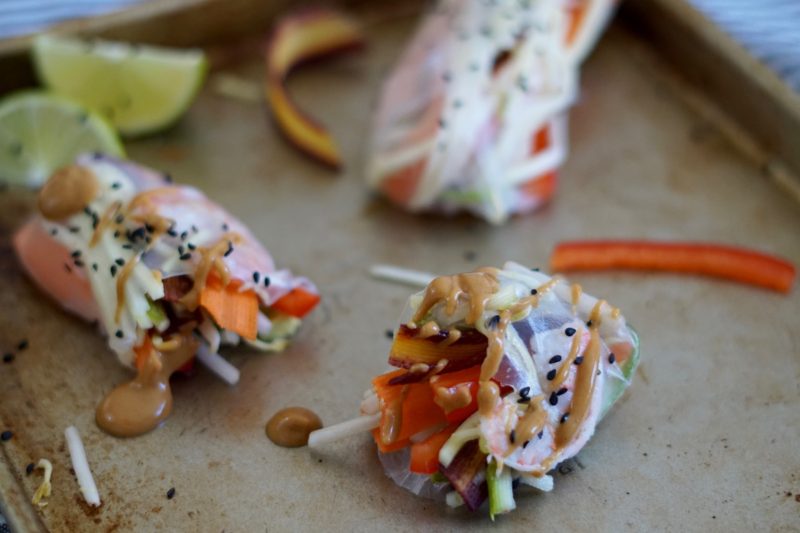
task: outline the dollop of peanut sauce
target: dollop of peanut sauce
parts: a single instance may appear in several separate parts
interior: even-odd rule
[[[284,447],[299,447],[307,445],[310,433],[322,427],[322,422],[318,415],[311,410],[301,407],[287,407],[275,413],[266,425],[266,435],[274,444]]]
[[[465,321],[467,326],[475,327],[483,315],[489,301],[499,288],[498,269],[483,268],[474,272],[436,278],[427,286],[422,302],[411,320],[411,324],[420,323],[436,305],[442,304],[447,315],[455,313],[459,300],[465,300],[469,307]],[[577,367],[569,419],[555,429],[556,448],[542,463],[543,469],[532,475],[543,475],[557,459],[560,451],[570,444],[588,415],[600,365],[600,342],[599,331],[601,306],[606,302],[599,301],[592,310],[589,325],[589,340],[583,355],[583,363]],[[481,367],[477,399],[480,416],[490,416],[501,400],[500,386],[493,380],[503,358],[506,329],[512,320],[517,320],[539,305],[540,298],[550,291],[561,280],[553,278],[510,307],[499,312],[495,323],[487,329],[487,353]],[[549,425],[544,394],[531,399],[514,431],[515,436],[507,456]],[[384,412],[380,429],[382,440],[389,445],[398,435],[402,422],[402,401],[405,395],[401,393]],[[435,392],[435,401],[447,411],[461,407],[467,397],[468,389],[438,387]],[[580,353],[582,333],[578,332],[574,335],[570,351],[549,388],[555,390],[560,388],[567,377],[573,363]],[[426,337],[438,333],[441,327],[433,321],[426,321],[421,336]],[[572,285],[571,290],[571,302],[575,311],[582,292],[580,285]]]
[[[169,349],[159,350],[153,346],[139,366],[137,375],[132,381],[116,386],[99,404],[96,411],[96,422],[100,428],[112,435],[120,437],[134,437],[148,432],[155,428],[170,414],[172,407],[172,397],[169,378],[172,373],[182,366],[194,355],[197,348],[197,342],[189,336],[179,336]]]
[[[44,218],[54,221],[62,220],[83,210],[97,195],[99,188],[98,180],[92,171],[85,167],[77,165],[70,165],[58,169],[43,186],[38,195],[37,204],[38,209]]]

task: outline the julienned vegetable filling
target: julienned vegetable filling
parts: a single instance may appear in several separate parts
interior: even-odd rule
[[[406,319],[397,331],[388,362],[400,369],[378,376],[362,405],[362,414],[380,413],[380,425],[372,432],[388,475],[401,485],[418,494],[445,499],[451,505],[463,504],[475,511],[488,497],[491,516],[515,509],[514,488],[520,483],[544,490],[552,489],[552,479],[547,473],[559,463],[577,454],[593,433],[597,423],[626,388],[638,362],[638,341],[617,308],[583,293],[580,287],[510,262],[503,269],[483,268],[474,272],[435,278],[424,291],[410,297]]]
[[[103,429],[118,436],[134,436],[156,427],[171,412],[170,374],[191,365],[195,355],[223,376],[239,373],[217,354],[221,345],[245,342],[261,350],[282,350],[299,326],[301,320],[320,300],[314,284],[285,270],[276,270],[272,257],[242,223],[194,188],[171,184],[166,176],[130,163],[98,155],[80,157],[76,163],[57,171],[43,187],[38,198],[39,216],[24,225],[14,238],[15,249],[25,269],[42,288],[67,309],[90,321],[97,321],[108,336],[109,345],[122,363],[137,370],[137,378],[114,389],[99,405],[96,420]]]

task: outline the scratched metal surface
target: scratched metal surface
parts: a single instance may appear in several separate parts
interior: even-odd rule
[[[370,26],[367,52],[297,72],[290,85],[300,102],[330,125],[349,165],[341,175],[331,175],[289,148],[266,118],[261,105],[220,97],[207,88],[179,126],[159,137],[129,144],[130,156],[200,188],[237,213],[263,239],[279,262],[317,281],[325,298],[286,353],[266,356],[240,349],[230,356],[243,373],[238,387],[228,387],[201,369],[192,379],[174,379],[175,410],[165,426],[143,437],[124,441],[102,434],[93,423],[93,408],[107,390],[128,377],[91,327],[60,311],[25,280],[9,248],[10,233],[32,206],[32,195],[15,190],[0,193],[0,342],[4,351],[27,337],[31,347],[0,368],[0,425],[15,432],[14,438],[0,445],[0,497],[24,529],[59,531],[284,531],[302,529],[407,531],[420,529],[471,530],[490,526],[487,514],[445,509],[403,491],[384,476],[368,436],[356,436],[315,455],[304,449],[279,449],[264,437],[264,423],[275,410],[291,404],[314,408],[328,424],[351,418],[371,377],[384,370],[389,341],[383,333],[394,325],[410,290],[369,279],[364,270],[373,262],[392,263],[441,273],[462,271],[511,259],[543,266],[553,245],[562,238],[623,237],[698,239],[751,245],[800,263],[800,208],[771,184],[681,97],[683,92],[649,49],[619,28],[612,28],[584,69],[582,99],[571,115],[572,150],[555,203],[538,213],[495,229],[470,218],[413,217],[369,196],[359,174],[369,113],[380,80],[414,25],[410,19]],[[642,337],[643,364],[629,393],[601,425],[590,444],[556,476],[555,490],[547,495],[521,490],[516,511],[492,525],[502,530],[750,530],[797,531],[800,520],[800,480],[800,299],[797,288],[788,296],[706,279],[618,273],[572,276],[587,290],[620,306]],[[104,504],[91,512],[81,502],[61,436],[68,423],[80,428]],[[39,478],[25,475],[25,465],[43,456],[54,462],[53,493],[46,508],[34,511],[27,504]],[[262,76],[256,56],[229,71],[257,82]],[[164,497],[170,487],[177,489],[173,500]]]

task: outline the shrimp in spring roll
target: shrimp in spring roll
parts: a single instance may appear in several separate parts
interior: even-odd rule
[[[410,297],[403,322],[396,332],[388,362],[399,369],[375,377],[361,405],[361,418],[312,433],[309,443],[313,448],[348,433],[348,428],[371,429],[386,473],[398,484],[416,494],[477,510],[488,498],[491,517],[515,509],[514,489],[519,483],[551,491],[554,481],[548,473],[563,461],[576,455],[593,435],[596,425],[626,389],[638,362],[638,340],[617,308],[582,292],[581,287],[510,262],[503,269],[483,268],[473,272],[434,278],[425,290]]]
[[[113,389],[97,408],[96,419],[102,429],[117,436],[136,436],[155,428],[171,412],[170,374],[191,364],[196,356],[231,382],[238,380],[238,371],[217,354],[221,346],[245,343],[261,350],[280,351],[320,299],[314,284],[285,270],[277,270],[269,253],[240,221],[192,187],[171,184],[163,175],[134,164],[98,155],[87,155],[54,173],[38,194],[38,214],[14,235],[14,248],[23,267],[39,287],[72,313],[99,324],[121,364],[136,370],[136,378]]]
[[[409,211],[471,212],[493,223],[502,223],[512,214],[532,211],[549,200],[556,188],[556,171],[567,155],[567,111],[576,98],[578,87],[578,68],[600,34],[615,5],[614,0],[499,0],[491,2],[476,0],[441,0],[420,26],[383,87],[373,127],[373,144],[367,172],[369,185]]]

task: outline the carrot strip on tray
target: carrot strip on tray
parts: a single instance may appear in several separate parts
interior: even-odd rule
[[[635,240],[600,240],[596,241],[574,241],[558,243],[551,257],[551,269],[557,272],[587,270],[601,270],[620,269],[670,272],[705,275],[762,287],[785,293],[790,292],[796,275],[795,267],[784,259],[746,248],[710,243],[641,241]]]

